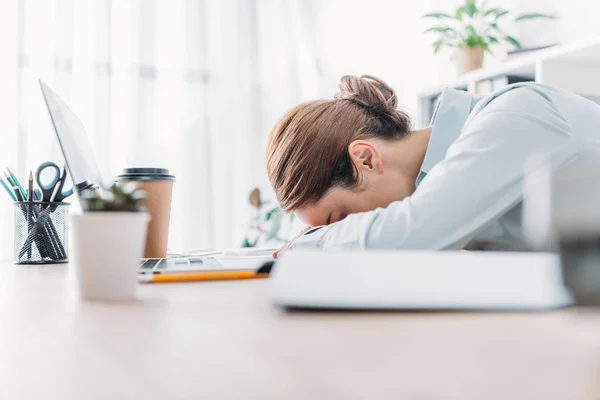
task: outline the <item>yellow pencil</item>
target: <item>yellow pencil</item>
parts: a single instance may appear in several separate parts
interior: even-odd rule
[[[225,280],[258,279],[267,278],[269,274],[263,273],[258,273],[253,270],[228,270],[224,271],[214,271],[192,272],[158,274],[143,274],[139,276],[139,281],[145,283],[164,283],[181,282],[204,281]]]

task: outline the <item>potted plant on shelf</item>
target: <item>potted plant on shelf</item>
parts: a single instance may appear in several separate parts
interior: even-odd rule
[[[287,242],[290,236],[290,231],[294,223],[294,215],[290,213],[286,220],[284,212],[277,203],[272,203],[267,200],[262,200],[260,190],[256,188],[251,191],[249,199],[250,203],[254,208],[255,212],[251,220],[249,225],[241,247],[246,247],[269,246],[278,247]]]
[[[149,214],[140,206],[145,197],[145,193],[137,189],[137,183],[124,184],[115,184],[107,190],[100,188],[83,191],[80,195],[84,214],[72,216],[74,256],[79,294],[81,298],[99,300],[127,300],[135,297],[140,261],[143,254],[148,224],[150,219]]]
[[[487,52],[491,53],[491,46],[504,42],[521,49],[521,43],[515,38],[507,34],[498,25],[509,16],[510,11],[503,8],[486,8],[485,1],[471,0],[465,0],[464,4],[459,7],[451,14],[444,12],[435,12],[424,14],[423,18],[432,18],[436,20],[436,24],[423,32],[426,33],[434,33],[438,35],[437,39],[432,43],[436,55],[443,47],[457,48],[457,65],[459,73],[462,73],[481,68],[483,64],[484,54]],[[529,13],[517,16],[513,21],[517,22],[535,19],[555,19],[555,16],[539,13]]]

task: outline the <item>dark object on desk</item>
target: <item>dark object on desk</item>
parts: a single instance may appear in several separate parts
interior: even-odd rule
[[[256,270],[257,275],[258,274],[270,274],[275,263],[275,260],[270,260],[265,262]]]
[[[571,291],[577,305],[582,306],[600,306],[600,236],[593,237],[564,237],[560,239],[560,252],[564,285]]]

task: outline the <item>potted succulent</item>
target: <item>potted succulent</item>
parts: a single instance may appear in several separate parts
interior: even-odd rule
[[[459,73],[463,73],[482,67],[485,52],[491,53],[491,46],[505,42],[514,47],[521,48],[521,44],[518,40],[504,32],[499,26],[510,14],[509,10],[502,8],[487,8],[485,0],[481,2],[477,0],[465,0],[464,4],[459,7],[450,14],[445,12],[435,12],[424,14],[423,18],[431,18],[436,21],[435,25],[424,31],[424,33],[433,33],[438,35],[437,39],[433,42],[434,54],[438,53],[443,47],[457,48],[457,65]],[[540,13],[529,13],[520,15],[514,18],[514,22],[536,19],[554,19],[554,16]]]
[[[138,271],[144,248],[147,229],[150,218],[148,213],[140,205],[146,194],[137,189],[136,182],[124,184],[115,184],[107,190],[100,188],[84,190],[80,195],[84,214],[72,216],[73,249],[80,298],[99,300],[126,300],[134,298],[137,285]]]

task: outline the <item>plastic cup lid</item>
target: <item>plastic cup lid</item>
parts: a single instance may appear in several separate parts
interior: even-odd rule
[[[169,170],[164,168],[156,168],[140,167],[138,168],[128,168],[124,169],[122,174],[117,177],[117,180],[170,180],[174,181],[175,177],[169,174]]]

